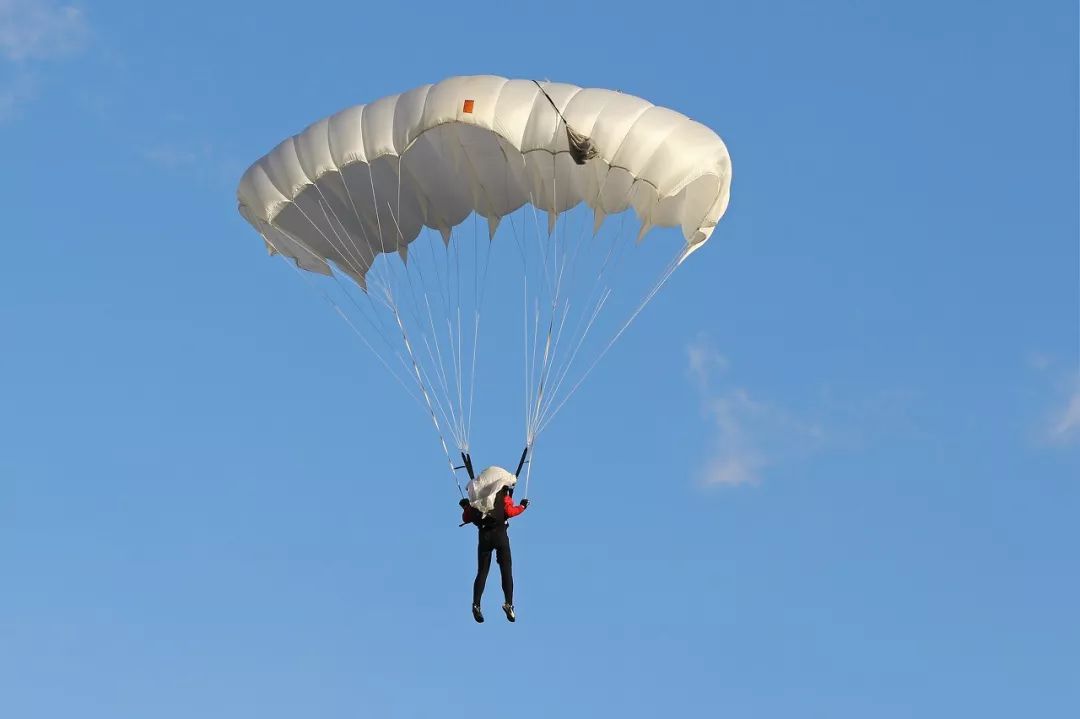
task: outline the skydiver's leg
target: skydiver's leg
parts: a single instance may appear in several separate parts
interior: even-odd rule
[[[500,568],[502,588],[506,605],[513,605],[513,593],[514,589],[512,571],[512,559],[510,545],[507,534],[503,531],[496,546],[496,559]]]
[[[482,539],[478,541],[477,567],[477,574],[474,581],[473,592],[473,605],[479,605],[485,586],[491,562],[491,552],[492,548],[489,543]]]

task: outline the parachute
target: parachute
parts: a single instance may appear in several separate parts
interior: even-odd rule
[[[516,487],[517,476],[505,469],[497,466],[491,466],[482,471],[480,475],[470,481],[467,485],[467,494],[469,502],[474,508],[486,515],[493,510],[495,496],[500,489],[505,486]]]
[[[448,437],[471,470],[469,442],[477,387],[488,378],[478,343],[487,290],[498,294],[497,315],[520,296],[524,410],[526,453],[600,360],[681,263],[707,241],[728,205],[732,167],[726,146],[714,131],[682,114],[617,91],[493,76],[455,77],[341,111],[286,139],[245,171],[238,188],[238,212],[258,231],[270,253],[287,259],[318,290],[431,418],[460,493]],[[640,281],[641,271],[623,269],[635,254],[654,258],[643,239],[654,228],[678,228],[672,254],[617,313],[613,277],[621,273]],[[516,249],[522,271],[512,282],[495,251],[501,244]],[[503,332],[492,355],[510,356],[510,332]],[[510,233],[514,243],[496,241]]]

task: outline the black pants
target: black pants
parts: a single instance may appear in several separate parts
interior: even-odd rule
[[[504,526],[490,529],[480,529],[478,535],[478,567],[473,589],[473,604],[479,604],[483,593],[490,567],[492,549],[496,554],[496,560],[500,568],[502,588],[506,604],[513,604],[513,584],[511,551],[508,535]]]

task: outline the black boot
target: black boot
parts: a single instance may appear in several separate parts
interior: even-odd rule
[[[472,604],[472,613],[474,618],[477,623],[484,623],[484,617],[482,613],[481,608],[479,604]]]
[[[502,608],[506,615],[508,621],[512,622],[516,622],[516,616],[513,605],[508,603],[503,603]]]

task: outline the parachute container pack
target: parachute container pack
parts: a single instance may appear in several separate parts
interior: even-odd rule
[[[518,478],[507,470],[497,466],[491,466],[482,471],[480,475],[469,482],[466,489],[470,505],[485,515],[491,512],[494,508],[495,496],[502,487],[507,486],[515,487]]]

